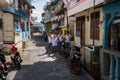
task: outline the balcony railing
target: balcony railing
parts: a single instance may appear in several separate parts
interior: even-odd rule
[[[110,73],[110,67],[108,66],[112,65],[110,63],[110,55],[114,56],[115,57],[119,57],[120,59],[120,52],[115,50],[107,49],[101,49],[100,53],[101,61],[101,78],[104,80],[110,80],[109,77],[110,76],[109,71]],[[117,62],[116,61],[116,63],[117,63]],[[117,68],[117,67],[116,66],[116,68]],[[114,70],[114,69],[113,68],[113,70]],[[116,78],[116,80],[117,80],[117,79]]]
[[[15,13],[15,9],[13,8],[9,5],[0,5],[0,8],[1,10],[13,13]]]

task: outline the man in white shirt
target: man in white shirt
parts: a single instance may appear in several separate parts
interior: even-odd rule
[[[66,40],[65,42],[67,43],[70,43],[71,36],[68,30],[65,36]]]
[[[71,36],[69,32],[70,31],[67,31],[65,37],[66,40],[65,41],[66,47],[67,45],[69,52],[70,50],[70,42]]]
[[[58,51],[60,52],[62,46],[63,38],[62,34],[60,33],[58,36]]]
[[[54,34],[52,40],[52,51],[55,52],[57,51],[57,46],[58,46],[57,42],[58,38],[56,35],[57,34]]]

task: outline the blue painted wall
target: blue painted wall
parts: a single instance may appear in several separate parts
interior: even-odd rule
[[[114,19],[118,12],[119,14],[120,12],[120,1],[118,2],[109,4],[102,7],[103,8],[104,18],[104,37],[103,48],[106,49],[108,48],[108,32],[109,28],[112,23]],[[114,56],[115,55],[110,55],[110,71],[109,70],[110,76],[109,75],[110,79],[111,80],[120,80],[120,57]],[[107,15],[107,14],[111,14],[111,16],[109,19]],[[105,66],[108,67],[109,67],[109,66]]]

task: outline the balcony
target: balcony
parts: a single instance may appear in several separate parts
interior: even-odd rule
[[[20,17],[21,15],[21,20],[28,21],[29,21],[29,19],[24,10],[20,9],[19,10],[15,10],[15,13],[19,15]]]
[[[7,12],[14,13],[15,13],[15,9],[11,7],[9,6],[11,5],[0,5],[0,9]]]
[[[44,14],[44,22],[46,23],[50,21],[51,21],[51,13],[48,12]]]

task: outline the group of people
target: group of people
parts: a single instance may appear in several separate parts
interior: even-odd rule
[[[54,32],[52,32],[48,33],[48,51],[51,52],[49,51],[55,52],[59,51],[63,41],[64,42],[68,45],[69,48],[70,46],[70,42],[71,36],[69,32],[70,31],[66,31],[66,33],[64,37],[61,33],[58,34]]]

